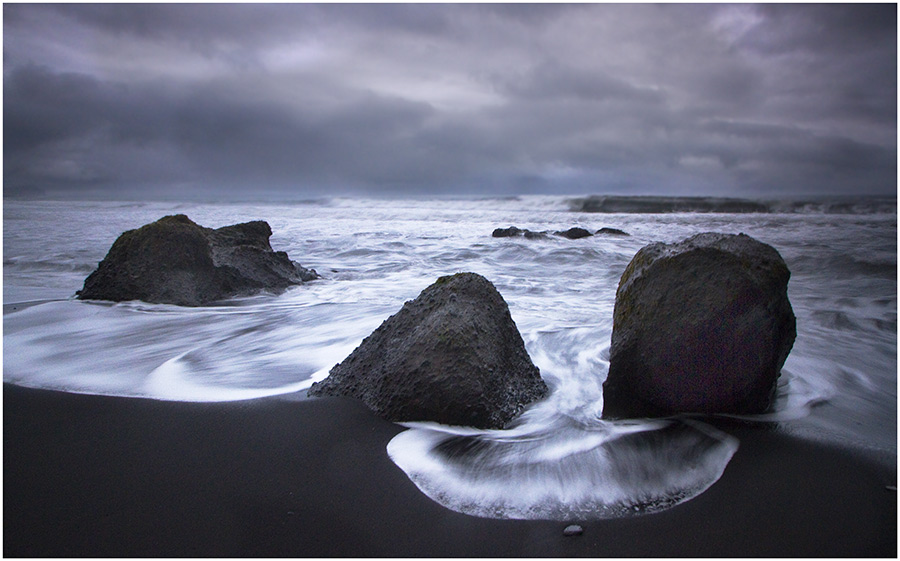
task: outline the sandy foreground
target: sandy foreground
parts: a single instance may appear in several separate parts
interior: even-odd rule
[[[385,446],[403,427],[376,418],[360,403],[344,398],[299,399],[289,396],[228,403],[188,403],[71,394],[3,385],[4,467],[3,556],[108,556],[481,557],[810,556],[897,557],[897,524],[896,460],[885,462],[833,446],[802,440],[775,430],[735,424],[723,428],[740,439],[740,447],[721,479],[701,496],[664,512],[625,519],[594,521],[527,521],[483,519],[453,512],[428,499],[387,456]],[[565,537],[562,530],[572,522],[585,528],[581,536]]]

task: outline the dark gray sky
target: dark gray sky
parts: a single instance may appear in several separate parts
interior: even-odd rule
[[[893,4],[514,5],[344,4],[114,4],[70,5],[4,4],[4,192],[7,197],[42,192],[45,196],[143,198],[300,198],[324,195],[599,193],[761,197],[831,194],[897,194],[897,6]]]

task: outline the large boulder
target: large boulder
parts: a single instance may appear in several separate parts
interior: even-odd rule
[[[603,386],[604,418],[653,417],[687,412],[748,414],[764,412],[769,406],[779,374],[796,338],[796,320],[786,293],[790,272],[777,250],[746,235],[703,233],[674,244],[655,243],[642,248],[627,266],[617,289],[608,378]]]
[[[279,290],[319,277],[314,270],[304,268],[289,259],[285,252],[273,252],[269,242],[272,231],[265,221],[255,221],[214,229],[199,226],[183,214],[164,217],[137,229],[127,231],[120,235],[96,270],[87,277],[82,290],[77,293],[78,298],[116,301],[141,300],[148,302],[195,306],[264,289]]]
[[[501,295],[487,279],[474,273],[461,273],[440,278],[387,320],[358,346],[344,361],[333,367],[326,379],[313,385],[307,393],[311,396],[348,396],[361,400],[381,417],[394,422],[413,421],[432,421],[444,424],[501,429],[529,403],[544,397],[549,391],[526,351],[521,337]]]

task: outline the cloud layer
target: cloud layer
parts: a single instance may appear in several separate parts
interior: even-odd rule
[[[124,4],[62,5],[4,4],[4,193],[105,197],[300,198],[325,194],[599,193],[764,196],[897,192],[897,5],[562,5]]]

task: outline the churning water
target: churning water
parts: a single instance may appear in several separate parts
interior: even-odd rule
[[[551,389],[550,397],[528,408],[511,429],[496,432],[413,422],[388,445],[389,455],[429,497],[454,510],[481,516],[508,518],[603,518],[660,510],[696,496],[718,480],[740,442],[696,419],[602,422],[602,384],[607,372],[615,289],[625,266],[640,248],[655,241],[674,242],[704,231],[748,234],[778,249],[792,272],[788,293],[797,317],[798,337],[780,378],[774,412],[754,418],[802,435],[896,455],[897,319],[897,204],[847,205],[836,215],[826,206],[767,206],[771,211],[741,214],[666,212],[633,214],[575,212],[578,203],[560,196],[473,200],[391,200],[331,199],[289,204],[210,204],[6,201],[3,206],[4,382],[74,392],[188,401],[238,400],[301,391],[322,378],[386,318],[441,275],[470,270],[491,279],[507,302],[529,352]],[[129,302],[116,304],[73,300],[74,295],[120,233],[174,213],[184,213],[200,225],[216,227],[262,218],[273,228],[272,246],[325,277],[279,294],[263,294],[199,308]],[[628,237],[492,239],[492,229],[511,225],[534,230],[615,227],[632,234]]]

